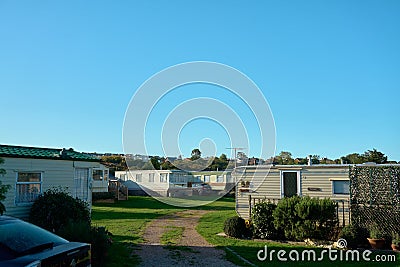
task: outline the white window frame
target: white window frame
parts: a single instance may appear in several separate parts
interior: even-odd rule
[[[142,181],[142,173],[139,173],[135,174],[136,183],[137,182],[141,183]]]
[[[155,179],[155,173],[149,173],[149,182],[154,183]]]
[[[301,188],[301,174],[300,170],[280,170],[280,184],[281,198],[284,198],[284,183],[283,174],[288,172],[297,173],[297,195],[300,196],[302,195]]]
[[[166,173],[160,173],[160,183],[167,183],[168,181],[168,174]]]
[[[98,168],[92,168],[92,179],[95,181],[99,181],[108,180],[106,179],[105,178],[105,170]],[[101,173],[100,179],[94,179],[94,175],[93,175],[95,171],[100,171]]]
[[[35,184],[39,184],[40,188],[38,195],[39,196],[42,192],[42,185],[44,173],[43,171],[17,171],[16,174],[16,179],[15,196],[14,201],[15,205],[20,206],[32,205],[36,199],[32,201],[26,202],[21,202],[17,201],[18,191],[18,185],[24,185]],[[40,181],[38,182],[18,182],[18,178],[20,173],[33,173],[40,174]]]
[[[224,181],[224,175],[217,175],[216,179],[216,183],[223,183]]]
[[[211,179],[211,175],[204,175],[203,179],[204,183],[209,183]],[[209,179],[206,179],[207,178]]]
[[[349,196],[350,194],[350,181],[347,179],[330,179],[331,181],[332,191],[332,195],[339,196]],[[349,192],[347,193],[335,193],[334,190],[334,182],[349,182]]]

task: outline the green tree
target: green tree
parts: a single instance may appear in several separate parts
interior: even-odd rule
[[[1,181],[0,182],[0,215],[4,215],[3,214],[6,210],[5,206],[2,202],[4,199],[5,201],[7,191],[10,189],[10,185],[3,185]],[[0,175],[2,176],[6,174],[6,173],[5,169],[1,168],[0,169]],[[2,164],[4,163],[4,159],[0,158],[0,164]]]
[[[366,162],[364,157],[358,153],[351,153],[353,154],[349,154],[341,158],[344,164],[360,164]]]
[[[374,162],[378,164],[382,164],[387,163],[387,156],[381,152],[377,151],[378,150],[374,148],[373,150],[369,150],[367,151],[362,155],[366,162]]]
[[[152,156],[150,159],[151,164],[153,165],[154,169],[159,170],[161,165],[161,158],[158,156]]]
[[[295,162],[293,158],[291,153],[286,151],[281,151],[279,155],[276,156],[274,160],[274,164],[281,165],[293,165]]]
[[[198,159],[201,158],[201,151],[197,148],[196,148],[192,150],[191,155],[191,160],[193,161]]]

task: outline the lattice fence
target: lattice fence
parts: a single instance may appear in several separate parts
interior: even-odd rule
[[[400,166],[352,166],[349,173],[350,181],[350,194],[351,220],[353,224],[368,228],[375,224],[379,227],[382,232],[389,236],[394,232],[400,233]]]

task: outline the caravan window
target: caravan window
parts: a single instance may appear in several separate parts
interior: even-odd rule
[[[94,181],[95,180],[103,180],[103,170],[97,169],[93,169],[92,176]]]
[[[155,174],[153,173],[149,173],[149,182],[154,182],[154,180]]]
[[[40,172],[17,172],[16,195],[15,204],[27,203],[31,203],[35,201],[41,192],[42,173]]]
[[[336,180],[332,181],[333,185],[332,186],[333,190],[333,194],[349,194],[349,181],[347,180]]]

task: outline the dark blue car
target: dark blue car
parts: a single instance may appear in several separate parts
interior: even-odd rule
[[[0,216],[0,266],[5,267],[10,266],[39,267],[49,266],[60,267],[62,266],[83,267],[91,266],[91,255],[90,244],[70,242],[56,235],[37,226],[15,218],[7,216]]]

